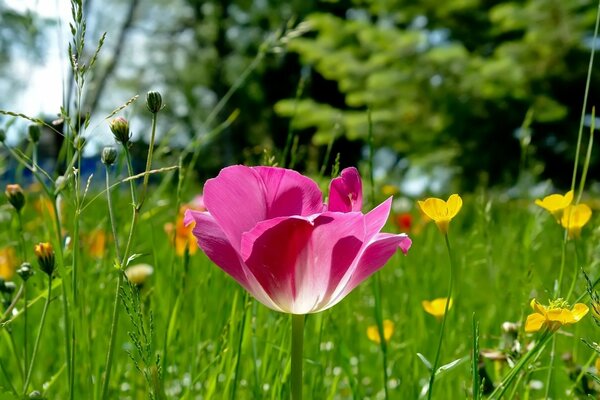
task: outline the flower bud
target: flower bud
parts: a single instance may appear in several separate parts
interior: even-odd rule
[[[0,127],[0,143],[3,143],[6,139],[6,133],[3,128],[2,130]]]
[[[44,399],[44,396],[39,391],[35,390],[31,392],[28,397],[30,398],[28,399]]]
[[[6,184],[5,194],[10,204],[18,211],[19,213],[24,206],[26,201],[24,193],[20,185],[18,184]]]
[[[8,282],[5,282],[1,290],[0,291],[5,292],[3,293],[11,294],[15,292],[16,290],[16,285],[15,283],[11,281],[6,281]]]
[[[161,94],[157,91],[150,91],[147,93],[146,100],[146,104],[149,111],[154,114],[158,113],[162,108],[162,99]]]
[[[117,151],[114,147],[110,146],[108,146],[103,148],[101,156],[101,160],[104,165],[109,166],[113,165],[115,163],[117,156]]]
[[[34,273],[34,271],[30,263],[26,262],[23,262],[20,268],[16,271],[23,281],[27,281]]]
[[[55,266],[55,254],[53,249],[50,243],[46,242],[44,243],[39,243],[35,245],[34,252],[36,256],[41,270],[45,273],[51,276],[54,270]]]
[[[129,126],[129,122],[125,118],[121,117],[117,117],[110,122],[110,128],[113,134],[116,141],[125,145],[129,142],[130,138]]]
[[[40,138],[41,131],[39,125],[38,125],[33,124],[28,126],[28,135],[30,139],[33,143],[38,143]]]

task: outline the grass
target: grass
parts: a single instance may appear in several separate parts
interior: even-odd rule
[[[134,245],[136,261],[154,265],[154,274],[140,290],[140,320],[145,326],[145,337],[138,338],[149,345],[150,358],[142,359],[129,333],[137,331],[127,313],[121,313],[109,398],[146,398],[148,389],[142,371],[151,371],[156,363],[158,376],[167,398],[229,398],[234,387],[238,398],[285,398],[289,397],[290,317],[269,310],[245,295],[243,290],[199,252],[187,259],[177,256],[162,226],[176,218],[171,190],[156,194],[151,188],[146,211],[142,212]],[[491,200],[495,194],[465,197],[465,207],[451,225],[450,234],[456,261],[455,304],[449,313],[440,365],[461,359],[457,365],[436,378],[437,398],[468,398],[472,377],[470,363],[473,314],[479,323],[480,349],[499,348],[502,334],[501,326],[504,321],[521,322],[530,311],[528,305],[530,298],[551,299],[561,255],[562,230],[551,217],[527,200],[502,203]],[[421,232],[411,234],[414,244],[407,256],[397,254],[380,273],[382,317],[393,321],[396,329],[387,347],[389,398],[418,398],[430,374],[417,352],[432,361],[437,343],[440,322],[423,312],[421,301],[446,294],[448,260],[442,237],[432,223]],[[382,398],[383,390],[380,347],[366,338],[366,327],[375,324],[373,293],[369,284],[361,285],[335,308],[306,318],[304,390],[308,398]],[[99,258],[91,257],[85,238],[98,227],[110,233],[105,202],[98,200],[81,215],[82,255],[79,283],[81,330],[76,346],[75,398],[87,393],[98,393],[107,350],[114,288],[117,275],[111,242]],[[62,313],[59,296],[52,299],[32,379],[32,387],[43,391],[48,398],[65,398],[67,394]],[[0,353],[8,376],[0,375],[0,386],[7,394],[10,386],[20,387],[23,334],[32,343],[43,305],[46,276],[38,270],[28,283],[31,300],[42,297],[29,308],[29,331],[23,333],[23,319],[18,317],[1,330]],[[560,331],[556,340],[557,356],[551,395],[560,399],[573,383],[560,356],[571,353],[574,364],[583,364],[595,353],[579,340],[580,336],[593,341],[598,331],[591,317]],[[28,260],[33,260],[33,243],[49,239],[52,227],[48,219],[34,210],[35,194],[27,193],[28,202],[23,219]],[[580,265],[590,273],[593,280],[597,278],[598,231],[592,220],[578,243]],[[540,397],[544,389],[527,389],[529,381],[545,381],[548,351],[544,352],[520,382],[516,393],[531,391],[532,398]],[[128,191],[124,186],[113,193],[119,233],[124,240],[129,228]],[[15,246],[15,221],[8,205],[1,207],[0,243]],[[486,371],[496,383],[509,369],[505,364],[486,361]],[[566,275],[570,280],[574,271],[574,245],[570,242],[567,247]],[[520,333],[518,339],[523,349],[537,337]],[[575,294],[585,292],[585,280],[578,274]],[[67,260],[72,249],[65,250]]]

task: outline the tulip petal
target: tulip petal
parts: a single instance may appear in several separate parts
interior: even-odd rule
[[[246,269],[237,253],[228,240],[225,234],[218,225],[212,216],[206,212],[200,212],[192,210],[186,210],[184,222],[187,225],[195,221],[195,225],[192,231],[197,240],[198,245],[212,261],[235,280],[262,303],[275,310],[281,311],[268,296],[255,279]]]
[[[282,216],[288,216],[297,215],[306,216],[323,211],[323,201],[322,194],[317,184],[309,178],[304,176],[293,170],[270,167],[255,167],[254,169],[261,176],[265,189],[265,195],[268,209],[267,218],[270,219]]]
[[[392,204],[392,197],[389,198],[372,210],[365,215],[366,241],[370,241],[372,237],[378,234],[387,222],[390,212]]]
[[[338,291],[332,296],[332,300],[327,304],[326,308],[333,306],[343,299],[346,295],[362,282],[383,267],[388,260],[394,255],[399,247],[405,254],[411,246],[411,239],[405,234],[397,234],[379,233],[364,249],[339,285]]]
[[[298,217],[278,218],[261,222],[251,231],[243,235],[242,244],[242,256],[246,264],[268,294],[284,311],[297,314],[303,314],[322,310],[324,305],[328,304],[330,295],[336,290],[339,282],[353,263],[362,245],[364,236],[364,216],[359,213],[330,213],[326,212],[315,217],[314,219]]]
[[[253,168],[239,165],[224,168],[217,177],[206,182],[204,190],[204,200],[208,210],[228,237],[234,249],[239,250],[242,234],[250,230],[260,221],[284,215],[309,215],[323,210],[322,194],[314,181],[301,175],[295,171],[280,168],[264,167]]]
[[[342,212],[361,211],[362,207],[362,182],[358,170],[353,167],[342,170],[340,177],[336,178],[331,181],[330,186],[328,210],[331,211]]]
[[[266,218],[267,212],[267,206],[264,193],[264,186],[258,174],[249,167],[241,166],[233,166],[222,169],[216,178],[207,180],[204,187],[204,201],[207,208],[210,213],[226,235],[231,245],[235,250],[239,250],[242,233],[251,229],[257,222]]]

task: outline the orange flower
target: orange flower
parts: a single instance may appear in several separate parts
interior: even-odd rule
[[[107,237],[106,232],[101,229],[96,229],[90,233],[87,239],[87,243],[90,256],[94,258],[99,259],[103,258],[106,249]]]
[[[183,256],[187,248],[190,255],[195,254],[198,248],[197,246],[193,245],[195,242],[195,238],[192,232],[194,225],[193,223],[185,227],[183,217],[186,209],[191,208],[187,206],[182,206],[176,220],[175,224],[171,223],[167,223],[164,227],[165,231],[169,237],[173,238],[176,254],[179,256]]]
[[[6,281],[11,281],[14,277],[17,265],[17,262],[14,249],[10,247],[0,249],[0,278]]]

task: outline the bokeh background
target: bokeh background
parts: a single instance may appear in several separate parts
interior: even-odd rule
[[[596,3],[590,0],[454,0],[440,1],[382,0],[325,1],[227,0],[88,0],[84,2],[87,21],[87,60],[104,31],[107,35],[97,63],[86,83],[83,111],[92,114],[91,128],[86,131],[91,169],[101,148],[112,140],[105,116],[133,96],[159,89],[167,105],[159,121],[162,155],[165,165],[193,140],[204,136],[198,168],[199,179],[214,175],[222,166],[237,163],[259,164],[266,152],[281,157],[291,132],[294,167],[315,173],[338,156],[342,167],[364,161],[369,127],[367,110],[371,111],[377,178],[396,184],[407,194],[442,193],[493,185],[508,189],[508,196],[540,195],[540,183],[562,189],[570,185],[593,35]],[[21,112],[53,122],[62,105],[74,102],[68,55],[70,8],[68,0],[0,0],[0,109]],[[147,141],[149,121],[140,100],[122,113],[130,119],[135,142]],[[27,122],[2,115],[0,122],[13,146],[26,141]],[[600,73],[593,67],[584,127],[586,136],[592,123],[591,109],[596,103]],[[600,166],[597,150],[592,156],[590,178],[597,181]],[[12,170],[3,155],[0,169]],[[210,132],[229,119],[218,135]],[[51,159],[53,142],[49,139],[47,155]],[[590,189],[598,191],[597,182]]]

